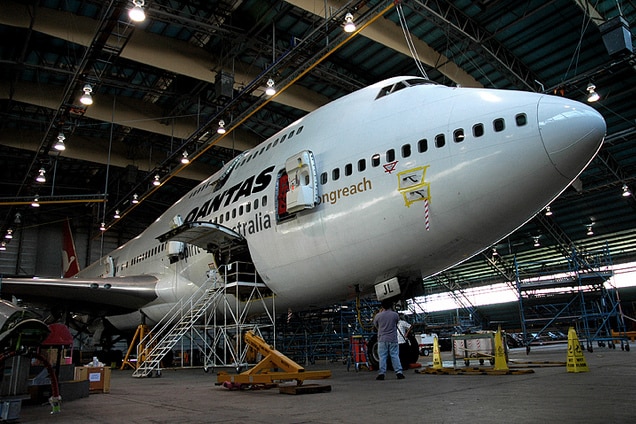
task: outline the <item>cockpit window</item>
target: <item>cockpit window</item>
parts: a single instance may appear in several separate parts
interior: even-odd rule
[[[418,85],[437,84],[429,80],[422,78],[412,78],[410,79],[402,80],[395,83],[391,85],[386,86],[382,88],[376,97],[376,100],[398,91],[404,88],[410,87]]]

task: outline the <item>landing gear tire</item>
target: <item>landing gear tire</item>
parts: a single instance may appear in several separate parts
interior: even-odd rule
[[[409,364],[416,363],[419,357],[419,349],[415,335],[409,335],[409,344],[407,348],[400,351],[400,360],[404,370]],[[373,335],[367,344],[368,361],[375,371],[379,369],[379,361],[380,359],[378,350],[377,335]],[[393,370],[390,359],[387,362],[387,370]]]

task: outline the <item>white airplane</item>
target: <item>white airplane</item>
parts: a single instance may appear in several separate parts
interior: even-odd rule
[[[136,327],[140,322],[140,310],[150,321],[158,322],[176,301],[189,295],[205,281],[213,256],[251,261],[263,282],[274,293],[278,310],[324,305],[375,292],[378,298],[416,294],[422,280],[472,257],[520,227],[549,204],[576,179],[599,150],[606,131],[605,121],[597,111],[582,103],[546,94],[488,89],[450,88],[421,78],[406,76],[384,80],[341,98],[306,115],[250,151],[246,151],[184,196],[141,234],[69,279],[3,279],[1,294],[53,302],[71,301],[75,308],[103,316],[120,331]]]

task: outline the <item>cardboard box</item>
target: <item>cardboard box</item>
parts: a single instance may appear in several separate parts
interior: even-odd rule
[[[106,393],[110,393],[110,381],[111,369],[107,367],[75,367],[75,380],[89,380],[89,388],[91,393],[101,392]]]

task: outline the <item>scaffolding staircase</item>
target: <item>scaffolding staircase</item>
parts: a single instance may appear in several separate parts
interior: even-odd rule
[[[195,325],[203,316],[210,307],[215,304],[219,297],[223,295],[223,283],[218,273],[213,272],[210,277],[188,300],[177,302],[167,314],[139,344],[139,346],[145,346],[145,352],[138,352],[137,369],[132,373],[133,377],[146,377],[160,374],[160,362],[164,357]]]

